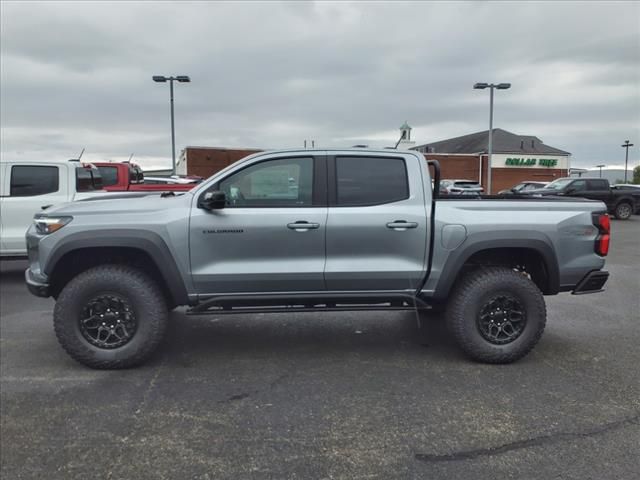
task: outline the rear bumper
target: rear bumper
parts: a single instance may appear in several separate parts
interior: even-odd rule
[[[605,284],[609,277],[609,271],[594,270],[585,275],[576,286],[572,293],[576,295],[581,294],[595,293],[603,291],[604,284]]]
[[[48,282],[45,276],[41,275],[34,274],[29,268],[25,272],[25,279],[28,289],[33,295],[46,298],[50,296],[50,287]]]

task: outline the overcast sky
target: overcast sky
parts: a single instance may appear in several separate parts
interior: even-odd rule
[[[177,153],[187,145],[272,148],[302,146],[304,139],[315,140],[317,146],[393,145],[405,120],[414,127],[412,138],[421,144],[488,129],[488,91],[472,90],[473,82],[512,82],[511,90],[496,92],[494,125],[519,134],[536,135],[547,144],[573,153],[573,165],[624,164],[623,140],[631,139],[630,161],[640,163],[640,2],[629,2],[359,3],[179,2],[1,2],[1,100],[2,158],[7,159],[68,159],[86,147],[85,159],[126,159],[130,153],[144,166],[170,166],[169,84],[152,83],[151,75],[191,75],[192,83],[175,85]]]

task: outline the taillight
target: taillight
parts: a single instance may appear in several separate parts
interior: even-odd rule
[[[608,254],[610,243],[610,218],[608,214],[597,213],[592,215],[593,224],[599,229],[599,233],[595,241],[595,252],[601,256],[605,256]]]

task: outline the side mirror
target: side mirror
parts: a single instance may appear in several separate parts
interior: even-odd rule
[[[576,193],[577,191],[577,189],[573,187],[569,187],[565,192],[566,195],[570,195]]]
[[[207,210],[221,209],[225,207],[226,203],[226,196],[224,192],[215,190],[217,191],[206,192],[199,202],[198,207]]]

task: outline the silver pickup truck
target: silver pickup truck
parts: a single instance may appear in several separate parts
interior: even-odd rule
[[[231,165],[189,192],[156,194],[63,204],[36,215],[26,237],[30,264],[25,280],[32,294],[55,297],[54,326],[61,345],[75,360],[95,368],[119,368],[137,365],[149,357],[163,339],[170,309],[188,305],[188,314],[267,312],[370,310],[419,310],[445,309],[448,326],[459,347],[474,360],[493,363],[509,363],[526,355],[537,343],[545,327],[546,311],[543,296],[567,292],[581,294],[601,291],[609,273],[602,270],[609,245],[609,219],[603,202],[571,198],[515,198],[451,196],[438,200],[440,176],[438,162],[427,162],[419,152],[351,150],[296,150],[258,153]]]

